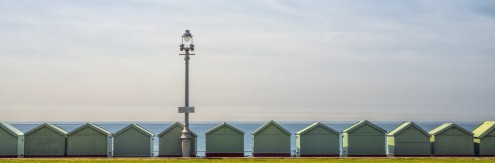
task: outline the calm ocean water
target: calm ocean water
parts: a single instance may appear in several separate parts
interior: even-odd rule
[[[143,123],[135,122],[128,122],[96,123],[96,124],[104,128],[113,133],[114,133],[132,123],[138,124],[152,132],[157,134],[176,122],[141,122]],[[245,132],[244,140],[245,146],[245,156],[251,156],[252,144],[251,133],[266,122],[227,122],[231,125]],[[204,156],[205,146],[205,137],[204,133],[208,130],[220,124],[222,122],[191,122],[191,130],[198,135],[198,156]],[[291,146],[293,152],[295,148],[295,133],[300,130],[312,124],[314,122],[276,122],[292,133],[291,138]],[[341,131],[357,122],[356,121],[348,122],[321,122],[338,131]],[[13,126],[24,132],[26,132],[41,124],[42,123],[12,123]],[[391,130],[402,122],[396,122],[386,121],[388,122],[373,121],[373,123],[388,131]],[[415,122],[427,131],[431,130],[445,122],[437,121],[434,122]],[[53,123],[69,132],[85,123]],[[454,122],[468,130],[473,130],[481,121],[477,122]],[[158,137],[155,140],[155,155],[158,155]]]

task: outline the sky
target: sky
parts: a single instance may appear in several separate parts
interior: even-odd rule
[[[191,30],[196,48],[190,62],[190,104],[196,107],[196,113],[191,114],[191,121],[353,121],[365,119],[379,121],[474,121],[495,120],[495,1],[487,0],[468,1],[450,0],[401,1],[389,0],[366,1],[328,0],[194,0],[177,1],[147,0],[109,0],[61,1],[0,0],[0,122],[42,122],[183,121],[183,114],[177,113],[177,107],[184,106],[184,61],[178,48],[185,29]]]

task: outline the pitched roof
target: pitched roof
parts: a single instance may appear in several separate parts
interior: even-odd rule
[[[344,130],[343,133],[350,133],[364,125],[368,125],[381,132],[386,133],[387,131],[380,127],[366,120],[362,120],[364,121],[360,121]]]
[[[318,123],[314,123],[311,125],[297,132],[296,135],[302,135],[318,127],[321,127],[329,131],[338,135],[340,134],[339,132],[319,122]]]
[[[244,133],[244,132],[224,122],[223,123],[205,132],[205,134],[209,134],[223,127],[226,127],[231,129],[237,132],[238,133],[243,135]]]
[[[476,138],[482,138],[486,136],[489,133],[495,129],[495,121],[484,121],[484,122],[477,126],[472,132]]]
[[[256,135],[258,134],[271,125],[275,126],[276,127],[283,132],[288,135],[291,135],[291,133],[281,126],[274,121],[272,120],[269,121],[269,122],[263,125],[259,128],[255,130],[252,134],[252,135]]]
[[[441,125],[434,129],[429,132],[430,135],[437,135],[445,131],[446,130],[451,128],[454,127],[461,130],[462,131],[471,135],[473,135],[473,133],[461,127],[454,123],[445,123]]]
[[[28,135],[44,127],[46,127],[62,135],[66,136],[68,132],[61,128],[57,126],[52,124],[51,124],[46,123],[42,124],[38,126],[33,129],[32,129],[25,133],[25,135]]]
[[[159,134],[158,137],[160,137],[165,134],[172,130],[174,127],[178,127],[182,129],[184,128],[184,125],[179,122],[177,122],[173,124]],[[190,132],[193,137],[197,137],[197,136],[194,132],[190,130]]]
[[[147,130],[141,126],[140,126],[136,124],[131,124],[113,134],[114,138],[115,137],[119,135],[132,128],[133,129],[135,129],[140,132],[148,136],[153,137],[154,135],[153,133]]]
[[[0,123],[0,128],[1,128],[5,130],[11,134],[12,135],[16,137],[24,135],[22,132],[8,123],[2,123],[4,122]]]
[[[111,136],[111,132],[108,131],[92,123],[87,123],[73,130],[67,134],[69,136],[73,134],[78,131],[87,127],[89,127],[105,135],[110,136]]]
[[[414,127],[423,134],[428,137],[430,136],[429,133],[424,130],[419,126],[413,122],[403,122],[387,134],[389,136],[395,136],[401,133],[407,129],[411,127]]]

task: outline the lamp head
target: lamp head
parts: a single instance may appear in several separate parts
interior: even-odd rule
[[[192,41],[192,37],[193,37],[189,30],[185,30],[185,32],[182,36],[184,42],[185,40],[186,44],[187,42]]]

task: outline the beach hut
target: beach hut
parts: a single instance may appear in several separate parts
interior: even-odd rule
[[[476,154],[482,156],[495,156],[495,121],[485,121],[482,123],[473,130]]]
[[[24,134],[20,131],[8,123],[0,123],[0,157],[23,157],[24,155]]]
[[[66,141],[67,131],[64,130],[52,124],[44,124],[40,125],[33,129],[25,133],[25,144],[24,148],[26,157],[58,157],[66,155]]]
[[[424,130],[419,126],[412,122],[403,122],[394,129],[387,134],[387,142],[388,154],[392,156],[427,156],[431,155],[430,134]]]
[[[205,153],[206,157],[244,157],[244,132],[226,123],[223,123],[209,130],[205,133],[206,139],[206,151]]]
[[[272,120],[262,126],[256,130],[252,133],[253,143],[253,157],[291,157],[291,150],[290,137],[291,133]]]
[[[114,143],[113,155],[117,157],[148,157],[153,156],[154,139],[154,135],[153,133],[138,125],[134,124],[131,124],[126,127],[113,134]]]
[[[366,120],[357,123],[348,128],[343,131],[343,143],[342,141],[343,147],[342,152],[344,156],[386,156],[386,144],[385,139],[386,131],[380,127]]]
[[[315,157],[328,156],[339,156],[339,138],[340,132],[336,131],[321,123],[313,123],[313,124],[303,129],[296,133],[296,151],[299,156],[305,157],[317,156]]]
[[[96,125],[91,123],[87,123],[68,133],[67,140],[67,156],[75,156],[96,157],[112,157],[112,134],[108,131]]]
[[[472,132],[469,131],[453,123],[445,123],[440,126],[430,131],[429,133],[431,136],[430,141],[432,144],[432,150],[433,155],[438,156],[474,156],[474,138]]]
[[[176,123],[172,125],[158,135],[159,139],[159,156],[162,157],[181,157],[182,155],[182,141],[181,139],[182,131],[184,127],[181,123],[177,122]],[[191,142],[191,156],[195,158],[197,151],[197,136],[194,132],[190,131],[191,134],[193,138]]]

